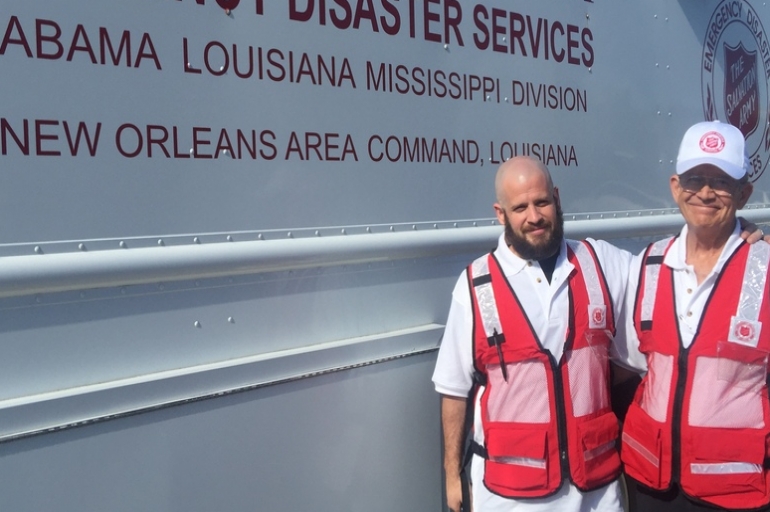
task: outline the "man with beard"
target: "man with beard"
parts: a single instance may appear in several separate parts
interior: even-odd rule
[[[544,164],[529,157],[516,157],[501,165],[496,176],[496,216],[505,229],[495,250],[471,263],[456,285],[433,379],[442,400],[447,504],[452,511],[471,510],[478,512],[539,511],[622,511],[619,483],[620,461],[617,451],[618,423],[609,401],[609,353],[616,325],[624,326],[623,298],[631,255],[603,241],[571,241],[563,238],[563,218],[558,193]],[[463,496],[465,423],[472,409],[471,497]]]

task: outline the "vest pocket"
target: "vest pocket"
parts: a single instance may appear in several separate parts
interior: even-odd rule
[[[763,466],[765,454],[765,431],[757,431],[753,432],[745,430],[712,429],[704,430],[698,429],[693,431],[689,442],[683,450],[682,485],[685,491],[696,496],[713,496],[746,493],[765,492],[765,478]],[[689,453],[691,457],[683,457]]]
[[[548,488],[548,463],[546,455],[546,431],[542,430],[525,429],[491,425],[485,432],[485,441],[488,458],[485,462],[485,483],[490,490],[502,495],[506,491],[530,491]]]
[[[662,425],[648,416],[636,403],[632,403],[627,413],[623,427],[622,438],[621,457],[627,473],[635,479],[647,486],[656,489],[662,489],[661,464],[662,449],[661,434]]]
[[[591,488],[608,481],[619,473],[620,461],[617,449],[617,442],[619,431],[617,418],[611,411],[598,417],[579,423],[577,426],[582,452],[580,468],[575,468],[576,478],[586,482],[582,487]],[[578,475],[578,470],[582,472],[582,475]]]

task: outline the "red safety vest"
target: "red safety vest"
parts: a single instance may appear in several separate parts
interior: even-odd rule
[[[770,474],[765,466],[770,428],[770,411],[767,386],[767,362],[770,349],[770,313],[768,302],[767,264],[770,259],[770,246],[760,243],[750,246],[744,244],[731,256],[714,285],[692,344],[686,349],[680,344],[676,313],[672,270],[661,263],[672,242],[670,238],[650,246],[644,258],[634,314],[641,352],[647,357],[648,369],[625,419],[622,438],[622,457],[626,473],[649,488],[667,491],[675,481],[688,497],[728,509],[754,509],[770,503]]]
[[[608,484],[620,475],[620,459],[617,451],[618,421],[610,407],[609,392],[609,348],[614,327],[612,305],[605,280],[592,249],[587,243],[568,242],[568,258],[575,268],[569,277],[570,315],[563,356],[559,362],[540,343],[517,297],[501,270],[498,261],[491,254],[478,259],[468,269],[474,313],[474,365],[485,385],[480,400],[485,445],[481,451],[485,459],[484,483],[491,492],[507,498],[543,497],[555,493],[567,477],[580,489],[586,491]]]

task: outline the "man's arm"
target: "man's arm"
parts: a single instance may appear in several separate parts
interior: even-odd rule
[[[441,403],[441,413],[444,443],[444,460],[446,495],[447,503],[450,510],[454,512],[460,512],[462,503],[462,488],[460,473],[463,455],[464,435],[464,426],[466,410],[466,399],[442,394]]]

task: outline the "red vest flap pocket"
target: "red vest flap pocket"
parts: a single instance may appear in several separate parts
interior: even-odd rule
[[[591,452],[601,449],[612,443],[614,449],[614,444],[619,434],[619,427],[617,418],[614,413],[610,412],[598,417],[579,423],[578,427],[582,439],[583,447],[586,453],[586,458],[590,458]]]
[[[494,493],[506,497],[541,496],[549,489],[549,470],[546,456],[547,444],[547,434],[545,430],[504,427],[497,427],[493,425],[485,431],[486,439],[487,458],[485,465],[484,484]]]
[[[764,429],[753,432],[742,428],[739,433],[731,429],[724,429],[710,428],[708,429],[692,429],[690,437],[689,449],[686,453],[693,454],[693,458],[705,461],[724,462],[744,462],[762,465],[764,461],[766,449],[766,437]],[[725,439],[731,439],[731,442],[724,442]]]
[[[485,433],[486,439],[485,443],[489,459],[494,460],[505,458],[519,458],[523,460],[531,459],[532,463],[539,460],[544,466],[546,450],[546,431],[538,429],[520,429],[508,427],[498,427],[491,425]]]

